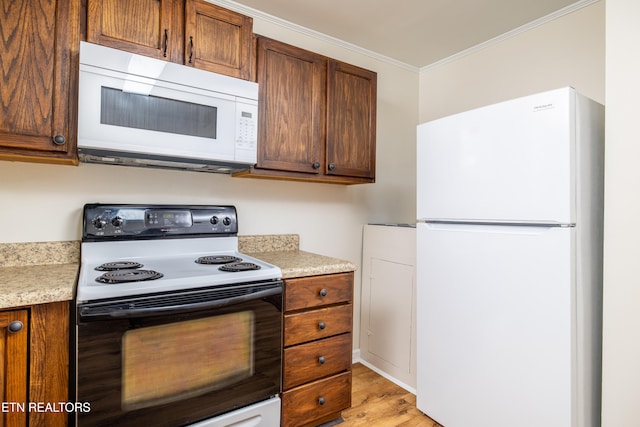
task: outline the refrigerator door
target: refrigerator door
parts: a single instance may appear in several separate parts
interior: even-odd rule
[[[574,426],[572,416],[575,400],[576,377],[575,350],[576,345],[574,304],[575,296],[572,249],[575,230],[571,228],[545,227],[442,225],[419,223],[417,227],[417,358],[419,362],[417,374],[417,407],[445,427],[465,427],[483,425],[506,427]]]
[[[575,120],[574,115],[575,93],[572,88],[563,88],[488,106],[418,125],[417,161],[417,218],[452,220],[574,223],[574,183],[573,172],[575,160]]]

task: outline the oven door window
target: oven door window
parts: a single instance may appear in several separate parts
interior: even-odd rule
[[[177,401],[190,398],[216,390],[250,377],[254,373],[253,348],[254,315],[252,311],[242,311],[219,316],[209,317],[126,331],[122,339],[122,409],[127,410],[138,409]]]

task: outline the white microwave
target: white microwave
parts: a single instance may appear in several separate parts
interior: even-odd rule
[[[78,152],[80,161],[120,165],[186,169],[195,171],[228,173],[249,168],[257,162],[257,137],[258,87],[256,83],[81,41],[80,52],[78,115]]]

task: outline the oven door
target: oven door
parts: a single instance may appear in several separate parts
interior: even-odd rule
[[[89,403],[90,411],[77,413],[77,426],[142,426],[183,426],[262,401],[279,393],[281,384],[282,300],[282,281],[238,285],[220,286],[210,288],[99,301],[78,305],[77,328],[77,401]]]

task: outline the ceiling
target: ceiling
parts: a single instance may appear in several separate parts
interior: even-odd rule
[[[233,0],[233,2],[332,37],[414,67],[421,68],[497,37],[552,14],[560,14],[586,3],[593,3],[593,0],[383,0]]]

